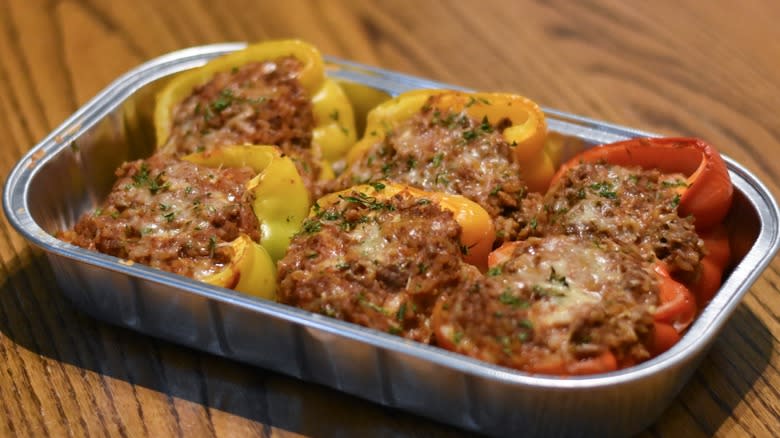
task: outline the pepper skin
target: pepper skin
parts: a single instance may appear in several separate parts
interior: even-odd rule
[[[487,257],[492,247],[495,236],[493,223],[489,215],[481,206],[465,197],[438,192],[428,192],[404,185],[384,182],[373,182],[375,183],[354,186],[346,190],[329,194],[319,199],[310,213],[310,217],[316,216],[318,210],[338,202],[341,196],[347,196],[354,192],[362,193],[369,199],[388,199],[401,192],[406,191],[416,198],[428,200],[439,205],[444,209],[452,212],[455,219],[462,228],[461,243],[465,253],[464,258],[466,262],[476,266],[484,271],[487,265]]]
[[[547,128],[543,113],[535,103],[524,97],[505,93],[469,93],[447,90],[414,90],[400,95],[393,99],[379,105],[369,112],[364,137],[356,143],[347,156],[348,165],[354,163],[372,146],[385,138],[387,128],[412,117],[423,109],[431,96],[439,95],[434,104],[435,109],[458,112],[463,111],[474,119],[481,120],[485,118],[494,123],[507,117],[511,122],[511,126],[503,130],[503,135],[509,144],[513,145],[513,158],[522,168],[523,178],[531,191],[545,191],[555,170],[554,156],[545,147]]]
[[[319,51],[311,45],[298,40],[276,40],[249,45],[245,49],[228,54],[210,61],[202,67],[184,72],[175,77],[158,95],[154,113],[154,120],[158,148],[164,146],[170,134],[172,113],[175,106],[192,93],[193,89],[210,81],[216,73],[230,71],[247,63],[268,61],[288,56],[295,57],[304,64],[298,79],[311,98],[316,125],[313,131],[313,143],[319,146],[324,160],[330,163],[343,157],[356,140],[356,133],[353,109],[346,95],[338,84],[325,76],[324,62]]]

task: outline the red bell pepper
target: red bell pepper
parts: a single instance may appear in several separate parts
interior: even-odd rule
[[[694,215],[697,232],[707,230],[722,222],[730,207],[733,194],[733,188],[726,165],[715,147],[699,139],[693,138],[638,138],[591,148],[582,152],[561,166],[553,177],[551,185],[555,184],[569,169],[583,162],[605,162],[609,164],[624,166],[639,166],[645,169],[656,169],[664,173],[681,173],[687,177],[686,185],[678,188],[680,199],[678,210],[681,216]]]

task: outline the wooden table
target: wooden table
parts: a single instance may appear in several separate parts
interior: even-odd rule
[[[757,174],[776,194],[780,183],[780,25],[780,9],[774,1],[532,2],[395,0],[387,2],[290,0],[282,2],[222,1],[217,9],[209,1],[5,0],[0,7],[0,173],[5,176],[21,155],[115,77],[142,62],[178,48],[215,42],[298,36],[315,44],[325,53],[464,86],[519,92],[546,106],[655,132],[702,136]],[[177,346],[93,320],[64,300],[45,258],[14,232],[3,216],[0,233],[0,436],[290,436],[295,435],[372,436],[460,436],[466,433],[408,414],[396,412],[314,385]],[[775,259],[749,292],[698,371],[660,419],[644,434],[661,436],[772,435],[780,428],[778,357],[780,260]]]

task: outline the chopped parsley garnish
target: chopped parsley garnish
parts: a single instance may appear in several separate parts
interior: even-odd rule
[[[481,123],[480,128],[483,132],[488,133],[492,132],[493,130],[492,126],[491,125],[488,120],[487,116],[484,116]]]
[[[329,116],[332,120],[337,121],[338,121],[340,116],[339,111],[338,109],[335,109]]]
[[[325,220],[332,221],[338,220],[342,218],[342,216],[340,213],[332,211],[325,211],[320,214],[321,218]]]
[[[501,274],[502,272],[502,268],[499,266],[498,266],[490,268],[487,272],[487,275],[491,277],[497,276]]]
[[[385,308],[375,304],[365,298],[365,296],[361,293],[358,297],[360,304],[386,316],[389,316],[388,312]]]
[[[613,185],[609,182],[604,182],[594,183],[588,187],[595,192],[600,196],[609,199],[617,199],[617,193],[613,189]]]
[[[443,158],[443,153],[437,153],[433,158],[432,163],[433,167],[437,167],[440,166],[441,163]]]
[[[478,134],[476,131],[472,130],[466,130],[468,131],[464,131],[462,135],[464,140],[469,141],[473,140],[473,139],[477,138]]]
[[[679,205],[681,198],[679,194],[676,194],[672,200],[671,202],[671,206],[672,208],[676,208]]]
[[[363,193],[357,192],[357,196],[347,195],[338,195],[339,198],[348,202],[359,204],[372,210],[380,210],[385,209],[391,211],[395,209],[391,204],[379,201],[374,197],[369,196]]]
[[[534,325],[533,324],[529,319],[523,319],[519,320],[518,323],[519,326],[528,329],[533,329]]]
[[[217,113],[221,113],[223,111],[231,105],[234,99],[232,90],[226,88],[221,91],[219,96],[211,105],[211,109]]]
[[[374,182],[369,184],[377,191],[380,191],[384,189],[386,187],[385,184],[384,184],[380,182]]]
[[[217,238],[215,235],[211,235],[209,239],[209,246],[208,244],[209,254],[212,259],[214,256],[217,244]]]
[[[168,188],[169,184],[163,181],[164,176],[164,172],[159,173],[156,177],[152,178],[150,175],[148,167],[146,163],[142,163],[138,171],[132,177],[134,187],[141,187],[146,186],[153,195],[160,191]]]
[[[163,215],[163,216],[167,222],[171,222],[174,220],[175,216],[175,212],[169,212]]]
[[[557,274],[557,273],[554,267],[551,267],[551,270],[550,275],[548,279],[550,282],[558,283],[566,287],[570,287],[567,281],[565,276]]]
[[[667,188],[686,187],[687,189],[688,185],[687,182],[683,180],[679,179],[676,179],[672,181],[663,181],[662,183],[662,187]]]
[[[320,221],[312,219],[307,218],[303,223],[301,232],[305,234],[312,234],[321,231],[321,225]]]
[[[499,301],[503,304],[518,308],[525,308],[529,307],[529,303],[525,300],[512,294],[508,291],[504,291],[499,297]]]
[[[407,303],[402,303],[399,307],[399,308],[396,314],[396,320],[400,322],[404,320],[407,307]]]
[[[502,190],[502,186],[500,185],[498,185],[492,189],[489,194],[491,196],[495,196]]]
[[[453,335],[452,341],[456,344],[459,344],[463,337],[463,333],[459,331],[456,331]]]

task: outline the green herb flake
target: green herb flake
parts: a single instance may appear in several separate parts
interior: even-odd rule
[[[489,133],[493,131],[493,127],[492,126],[489,122],[487,116],[484,116],[480,125],[480,129],[485,133]]]
[[[384,184],[380,182],[374,182],[369,184],[377,191],[380,191],[384,189],[386,187],[385,184]]]
[[[402,322],[405,318],[406,311],[407,307],[407,303],[402,303],[399,307],[399,308],[396,314],[396,319],[397,321]]]
[[[566,277],[558,274],[557,273],[554,267],[551,267],[551,271],[548,280],[551,282],[557,283],[562,285],[566,287],[569,287]]]
[[[663,181],[662,183],[662,187],[667,188],[675,188],[680,187],[687,188],[688,186],[687,182],[683,180],[679,179],[676,179],[672,181]]]
[[[511,294],[509,291],[504,291],[499,297],[499,301],[503,304],[511,306],[517,308],[525,308],[529,307],[529,303],[521,298]]]
[[[462,136],[464,140],[469,141],[473,140],[473,139],[477,138],[478,134],[476,131],[472,130],[468,130],[463,132]]]
[[[608,182],[601,182],[595,183],[590,185],[589,188],[595,192],[600,196],[609,199],[617,199],[617,193],[611,189],[613,189],[612,183]]]
[[[219,96],[211,105],[211,109],[217,113],[220,113],[229,107],[233,102],[234,98],[232,90],[226,88],[221,91]]]
[[[321,222],[317,220],[307,218],[304,222],[302,226],[302,233],[307,234],[311,234],[319,232],[321,229]]]
[[[443,153],[437,153],[433,158],[431,164],[432,162],[433,167],[439,167],[441,164],[443,157]]]
[[[502,273],[502,269],[500,266],[496,266],[491,268],[487,271],[487,275],[491,277],[494,277],[499,275]]]
[[[673,208],[677,208],[678,204],[679,205],[681,198],[679,194],[676,194],[672,200],[671,203],[671,207]]]
[[[459,331],[456,331],[453,335],[452,341],[456,344],[459,344],[463,337],[463,333]]]
[[[388,312],[385,308],[375,304],[365,298],[364,294],[359,294],[358,299],[360,304],[386,316],[389,316]]]
[[[211,258],[213,258],[216,250],[217,243],[217,239],[216,235],[211,235],[209,239],[208,250],[209,248],[209,254]]]

